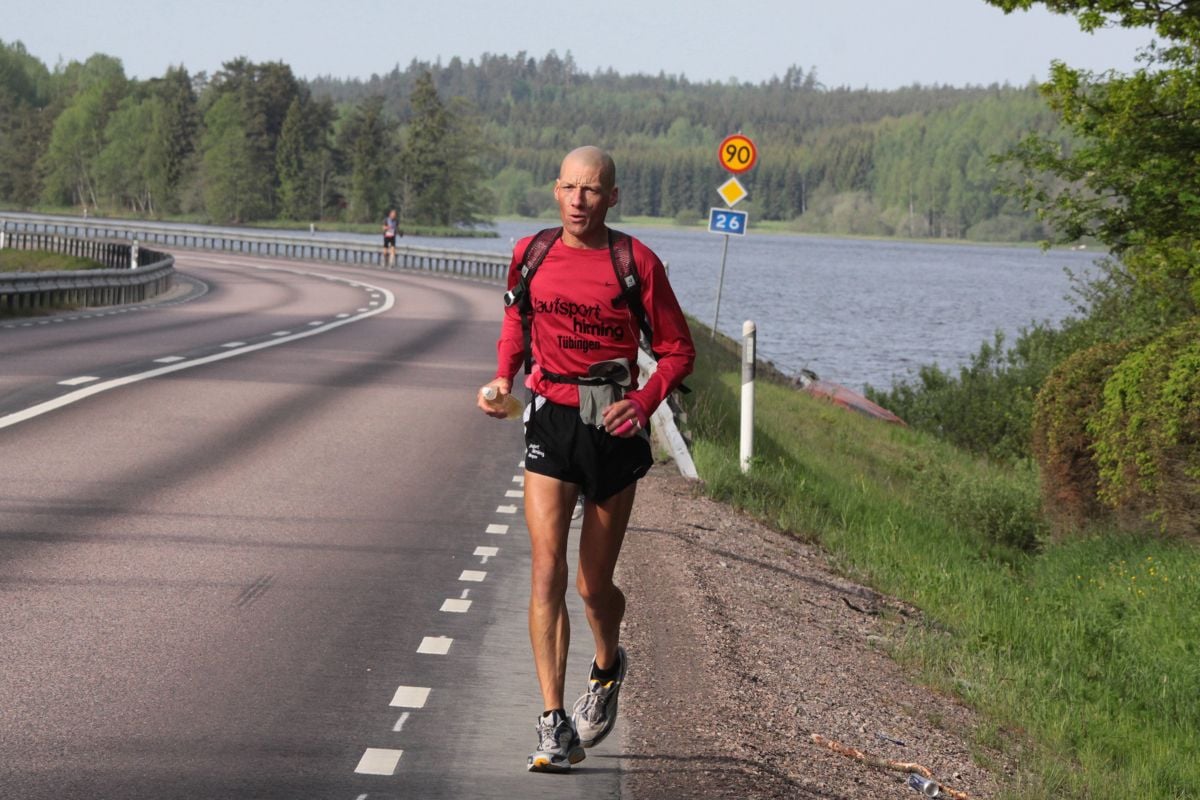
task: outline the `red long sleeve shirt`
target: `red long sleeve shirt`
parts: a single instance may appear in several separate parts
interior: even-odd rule
[[[612,301],[621,294],[608,249],[572,249],[559,238],[548,251],[529,286],[533,315],[531,339],[535,364],[526,384],[537,394],[562,405],[579,406],[577,385],[552,382],[543,376],[540,368],[559,375],[586,376],[590,364],[622,357],[629,359],[635,389],[626,393],[648,416],[692,371],[695,353],[688,326],[658,257],[635,237],[631,239],[643,303],[653,335],[652,347],[659,356],[657,369],[644,386],[639,386],[637,365],[638,327],[635,315],[626,307],[615,308]],[[524,344],[519,312],[515,305],[506,309],[497,350],[497,376],[511,381],[523,363]],[[518,284],[520,260],[532,237],[527,237],[516,243],[509,270],[508,289]]]

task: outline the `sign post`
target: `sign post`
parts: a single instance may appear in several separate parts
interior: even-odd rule
[[[729,208],[711,208],[708,229],[710,233],[722,234],[724,238],[719,281],[711,336],[715,339],[717,329],[729,239],[730,235],[744,236],[748,221],[748,212],[733,211],[731,207],[747,196],[746,190],[736,177],[732,177],[716,189]],[[722,168],[736,175],[746,172],[754,166],[757,160],[757,149],[752,140],[740,132],[726,137],[718,147],[718,159]]]

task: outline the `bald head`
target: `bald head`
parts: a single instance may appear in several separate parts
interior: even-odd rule
[[[605,191],[610,190],[616,185],[616,172],[615,163],[609,154],[600,148],[593,146],[582,146],[569,152],[564,159],[560,168],[560,179],[570,173],[581,169],[598,171]]]

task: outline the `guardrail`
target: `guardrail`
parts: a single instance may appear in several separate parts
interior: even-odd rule
[[[0,230],[90,238],[139,240],[166,247],[236,253],[289,259],[338,263],[384,269],[427,271],[502,282],[507,278],[509,256],[499,254],[397,245],[394,265],[385,265],[382,247],[367,245],[360,241],[222,230],[214,231],[161,224],[33,215],[0,215]]]
[[[142,302],[170,289],[174,280],[174,257],[168,254],[140,247],[136,240],[131,244],[37,233],[11,232],[0,226],[0,249],[37,250],[67,254],[100,262],[106,269],[44,272],[0,272],[0,312],[21,312],[60,307],[90,307]]]

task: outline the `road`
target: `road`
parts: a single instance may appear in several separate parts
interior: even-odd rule
[[[16,799],[310,798],[314,799],[620,797],[621,729],[568,777],[525,773],[539,704],[525,626],[529,548],[520,508],[520,425],[488,419],[474,408],[474,389],[492,374],[500,301],[498,287],[463,280],[205,254],[181,254],[181,290],[168,303],[0,322],[0,797]],[[570,668],[581,691],[589,654],[581,610],[572,604],[577,643]]]

